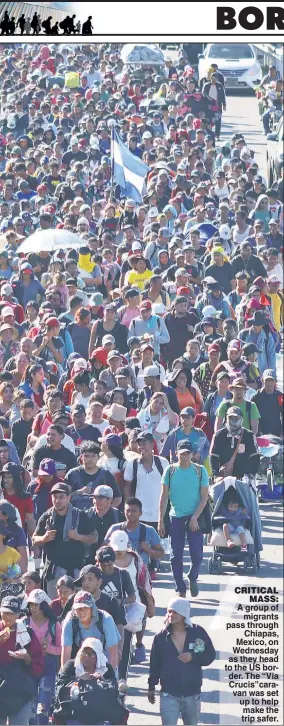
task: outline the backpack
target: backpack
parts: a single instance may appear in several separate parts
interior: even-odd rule
[[[146,525],[142,523],[139,523],[139,545],[144,541],[146,540]],[[126,531],[127,527],[127,522],[122,522],[120,526],[120,530],[125,531]]]
[[[212,529],[211,518],[211,514],[210,507],[208,501],[207,501],[206,505],[201,513],[198,518],[199,524],[200,529],[202,530],[203,534],[210,534]],[[202,475],[202,467],[199,465],[194,463],[193,465],[196,473],[198,477],[199,483],[201,489]],[[171,480],[177,465],[170,465],[169,478],[168,495],[170,492]]]
[[[75,658],[83,640],[81,634],[79,622],[79,618],[76,616],[72,616],[71,620],[72,626],[72,646],[71,659]],[[98,608],[98,619],[96,625],[102,637],[102,642],[103,650],[105,650],[106,644],[106,639],[103,627],[103,611]]]
[[[136,457],[133,461],[133,475],[132,484],[133,492],[132,496],[135,496],[136,493],[137,481],[138,464],[139,462],[137,458]],[[153,461],[158,471],[161,476],[163,475],[163,469],[160,458],[159,456],[153,456]]]
[[[245,401],[246,405],[246,411],[247,417],[248,415],[250,430],[251,428],[251,422],[252,424],[251,413],[252,403],[249,401]],[[226,402],[226,415],[228,410],[233,404],[232,403],[232,402],[233,401],[230,401]]]

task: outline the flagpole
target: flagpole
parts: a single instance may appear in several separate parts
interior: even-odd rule
[[[111,186],[110,201],[113,201],[114,197],[114,149],[115,131],[114,127],[112,127],[111,134]]]

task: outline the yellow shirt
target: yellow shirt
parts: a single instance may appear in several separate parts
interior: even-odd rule
[[[6,546],[6,550],[2,553],[0,553],[0,585],[2,580],[2,575],[7,572],[8,567],[13,565],[15,564],[20,560],[21,556],[18,551],[13,548],[9,546]]]
[[[270,293],[273,315],[273,321],[276,329],[279,333],[283,323],[283,301],[280,296],[276,293]]]
[[[146,282],[150,280],[153,275],[153,271],[147,269],[142,273],[140,274],[133,270],[128,273],[127,274],[125,282],[126,286],[128,283],[129,285],[139,289],[140,291],[144,291],[145,286]]]

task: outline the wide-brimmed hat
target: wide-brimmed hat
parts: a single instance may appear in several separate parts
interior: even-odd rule
[[[242,388],[247,390],[248,387],[247,386],[245,379],[241,377],[237,378],[235,378],[235,380],[230,384],[229,389],[230,390],[234,389],[235,388]]]

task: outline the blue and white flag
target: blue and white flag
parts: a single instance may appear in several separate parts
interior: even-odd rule
[[[123,143],[115,129],[112,129],[111,149],[112,171],[112,181],[120,186],[122,195],[132,199],[137,203],[141,203],[146,192],[145,178],[150,168],[129,150]]]

